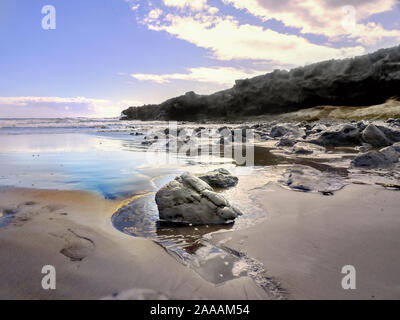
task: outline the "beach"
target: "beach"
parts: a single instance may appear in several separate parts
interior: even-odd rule
[[[153,152],[149,158],[149,147],[161,138],[152,140],[155,132],[165,129],[166,123],[127,122],[82,120],[66,126],[64,121],[47,120],[42,122],[16,120],[13,127],[0,129],[1,152],[0,195],[0,299],[212,299],[229,300],[262,299],[397,299],[400,295],[398,250],[400,225],[398,187],[398,166],[368,171],[351,168],[351,163],[358,152],[355,148],[324,148],[304,141],[297,142],[298,148],[276,147],[286,138],[257,138],[254,144],[254,164],[249,167],[236,165],[233,159],[220,155],[209,155],[205,158],[183,154],[173,156],[174,161],[163,163],[166,152]],[[239,180],[236,186],[216,191],[244,213],[229,225],[174,225],[160,223],[154,196],[158,190],[185,171],[197,175],[216,168],[226,168]],[[42,289],[42,268],[49,265],[56,269],[56,290]],[[342,267],[351,265],[356,269],[356,290],[344,290]],[[184,123],[185,130],[196,129],[200,124]],[[218,132],[221,123],[206,126]],[[262,125],[249,123],[260,132]]]
[[[100,299],[134,289],[150,289],[176,299],[265,299],[268,295],[249,278],[241,278],[218,286],[206,281],[193,271],[178,262],[161,247],[150,240],[131,237],[116,230],[111,224],[111,215],[118,206],[118,202],[105,200],[98,196],[85,192],[20,189],[1,189],[0,194],[0,202],[2,206],[13,207],[19,205],[20,211],[15,223],[1,230],[0,239],[1,281],[0,299]],[[41,282],[44,275],[41,271],[44,265],[52,265],[56,268],[57,282],[56,290],[43,290]],[[64,254],[60,252],[66,249],[70,251]],[[23,205],[27,202],[36,203],[29,205]]]

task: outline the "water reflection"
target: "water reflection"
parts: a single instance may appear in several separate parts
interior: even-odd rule
[[[226,231],[232,229],[233,223],[225,225],[209,225],[195,226],[184,224],[171,223],[159,220],[157,207],[154,198],[154,193],[136,195],[129,204],[119,209],[112,217],[112,224],[120,231],[132,236],[150,238],[164,248],[167,252],[176,257],[178,261],[192,268],[206,280],[216,284],[224,282],[247,274],[246,268],[242,268],[239,272],[237,266],[244,263],[241,258],[233,255],[209,243],[205,239],[205,235],[221,230]]]

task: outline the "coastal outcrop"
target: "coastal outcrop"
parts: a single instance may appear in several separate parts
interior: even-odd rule
[[[400,96],[400,45],[392,48],[382,49],[373,53],[348,59],[325,61],[289,70],[276,70],[270,73],[249,79],[237,80],[233,88],[208,95],[200,95],[190,91],[184,95],[170,99],[158,105],[147,105],[139,107],[130,107],[122,112],[121,119],[156,120],[190,120],[215,119],[235,119],[245,116],[286,113],[312,107],[325,105],[340,106],[369,106],[383,103],[390,98]]]

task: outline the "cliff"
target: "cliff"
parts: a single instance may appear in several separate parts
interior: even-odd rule
[[[400,96],[400,46],[384,49],[373,53],[349,59],[325,61],[293,69],[289,71],[279,70],[249,79],[237,80],[233,88],[208,95],[198,95],[193,92],[189,92],[184,95],[170,99],[158,105],[147,105],[139,107],[130,107],[122,112],[122,119],[157,120],[191,120],[227,118],[231,119],[256,115],[284,113],[321,105],[346,106],[368,106],[383,103],[389,98]]]

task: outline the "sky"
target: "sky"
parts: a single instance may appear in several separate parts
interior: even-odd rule
[[[29,117],[117,117],[127,106],[157,103],[189,91],[206,94],[232,87],[236,79],[248,78],[278,69],[288,69],[324,60],[353,57],[400,44],[400,1],[394,0],[149,0],[0,0],[0,118]],[[44,6],[52,6],[50,11]]]

